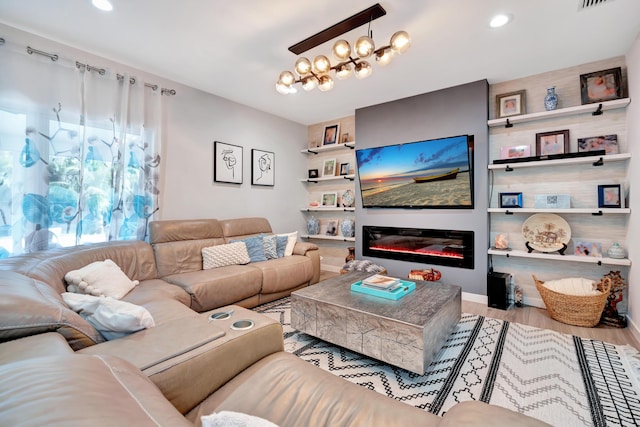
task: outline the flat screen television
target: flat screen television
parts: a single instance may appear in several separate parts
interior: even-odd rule
[[[472,209],[474,205],[473,190],[473,135],[468,135],[457,136],[370,148],[356,149],[356,160],[363,208]]]

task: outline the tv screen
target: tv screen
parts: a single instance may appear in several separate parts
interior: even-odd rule
[[[469,209],[473,208],[473,136],[469,135],[451,137],[355,150],[362,203],[364,208],[446,208]]]

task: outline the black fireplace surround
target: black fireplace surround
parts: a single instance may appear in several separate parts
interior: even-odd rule
[[[364,256],[383,258],[471,269],[474,268],[473,252],[474,244],[474,231],[429,229],[370,226],[363,226],[363,245],[362,252]]]

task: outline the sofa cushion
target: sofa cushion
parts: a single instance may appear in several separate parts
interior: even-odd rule
[[[111,356],[90,356],[74,354],[63,356],[52,356],[29,359],[0,366],[0,426],[47,426],[51,427],[84,426],[100,427],[105,426],[192,426],[167,400],[153,383],[140,371],[124,360]]]
[[[64,277],[66,282],[68,283],[67,290],[71,292],[86,294],[96,296],[104,296],[120,299],[140,283],[136,280],[132,281],[125,275],[118,265],[110,259],[93,262],[80,269],[67,272]]]
[[[200,312],[235,303],[242,305],[242,301],[255,296],[257,305],[257,297],[262,287],[262,270],[253,266],[268,263],[266,262],[243,265],[232,265],[214,269],[197,271],[166,276],[163,280],[181,287],[191,295],[191,309]],[[273,260],[269,262],[275,262],[280,260]]]
[[[255,262],[266,261],[267,259],[265,255],[264,248],[263,239],[262,235],[258,235],[260,236],[255,236],[246,238],[241,240],[231,240],[230,243],[241,242],[245,242],[246,246],[251,262]]]
[[[133,304],[108,297],[97,297],[90,295],[86,295],[66,292],[62,294],[62,298],[69,307],[78,313],[90,323],[108,340],[120,338],[134,332],[144,329],[154,327],[155,323],[150,313],[143,307]]]
[[[43,283],[11,271],[0,271],[0,336],[0,342],[11,340],[27,336],[49,332],[57,332],[63,335],[71,347],[76,350],[102,342],[105,340],[96,329],[84,319],[65,305],[60,295],[53,288]]]
[[[248,253],[246,244],[242,241],[233,243],[218,245],[205,248],[202,249],[203,269],[209,269],[222,267],[230,265],[241,265],[248,264],[251,260]]]
[[[250,265],[262,271],[262,283],[261,294],[267,294],[280,292],[290,290],[307,284],[313,278],[313,263],[308,257],[295,255],[285,257],[264,262],[254,263]]]

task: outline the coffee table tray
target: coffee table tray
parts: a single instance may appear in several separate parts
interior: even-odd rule
[[[397,300],[412,292],[416,289],[416,284],[413,282],[403,280],[399,280],[402,285],[391,291],[376,289],[368,287],[362,285],[362,281],[358,281],[352,284],[351,285],[351,291],[356,292],[362,293],[384,298],[393,300]]]

